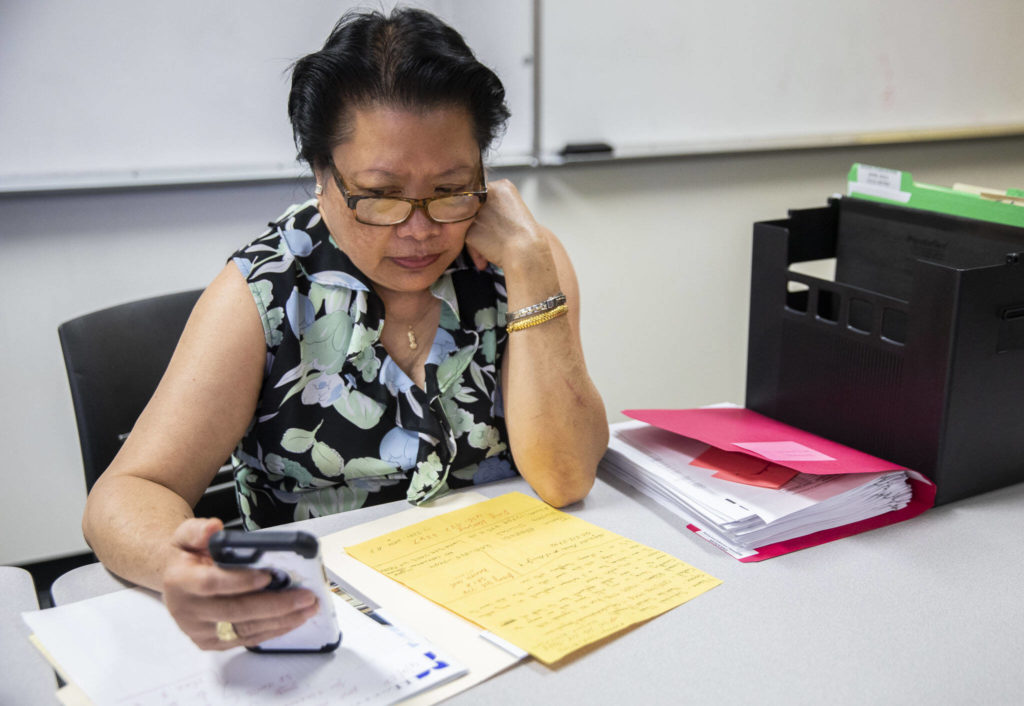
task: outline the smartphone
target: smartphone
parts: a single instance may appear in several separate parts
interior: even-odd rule
[[[222,530],[213,535],[209,542],[209,552],[217,565],[227,569],[256,569],[270,572],[272,580],[264,590],[277,591],[298,588],[310,589],[317,597],[319,609],[317,614],[290,632],[247,649],[257,652],[331,652],[339,646],[342,636],[322,561],[317,538],[309,533],[298,531],[271,531],[249,532],[237,530]]]

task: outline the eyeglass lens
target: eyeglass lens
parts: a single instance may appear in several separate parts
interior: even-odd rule
[[[369,198],[359,200],[356,205],[356,216],[362,222],[379,225],[390,225],[402,222],[409,217],[414,205],[404,200],[385,198]],[[445,223],[457,222],[469,219],[479,211],[481,204],[476,195],[458,194],[449,197],[439,198],[428,202],[426,207],[429,215],[434,221]]]

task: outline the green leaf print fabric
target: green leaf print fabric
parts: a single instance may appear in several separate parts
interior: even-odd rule
[[[263,324],[267,349],[265,375],[255,417],[233,456],[237,497],[246,529],[257,529],[399,499],[420,503],[458,487],[515,476],[501,404],[499,372],[508,337],[504,329],[507,300],[502,273],[494,268],[477,271],[464,251],[430,290],[443,306],[440,322],[427,362],[425,390],[420,388],[393,362],[379,341],[384,319],[384,305],[364,276],[334,242],[312,201],[291,207],[267,232],[234,254],[232,260],[247,280]]]

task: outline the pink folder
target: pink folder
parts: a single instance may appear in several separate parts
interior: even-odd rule
[[[688,437],[725,451],[742,453],[801,472],[815,474],[858,473],[899,470],[906,470],[913,494],[910,502],[905,508],[861,521],[758,548],[756,554],[739,560],[745,562],[759,561],[899,522],[915,517],[934,505],[936,486],[922,474],[782,423],[760,414],[743,408],[705,408],[684,410],[623,410],[627,416],[677,434]],[[699,526],[687,525],[692,532],[701,533]]]

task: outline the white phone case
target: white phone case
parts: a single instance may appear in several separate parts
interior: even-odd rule
[[[259,652],[330,652],[340,644],[342,635],[336,617],[333,601],[322,563],[318,540],[313,535],[303,532],[248,532],[233,530],[225,530],[214,535],[209,542],[210,552],[217,564],[225,568],[261,569],[270,572],[273,578],[266,590],[286,590],[292,588],[304,588],[312,591],[317,597],[319,608],[318,613],[293,631],[267,641],[249,649]]]

